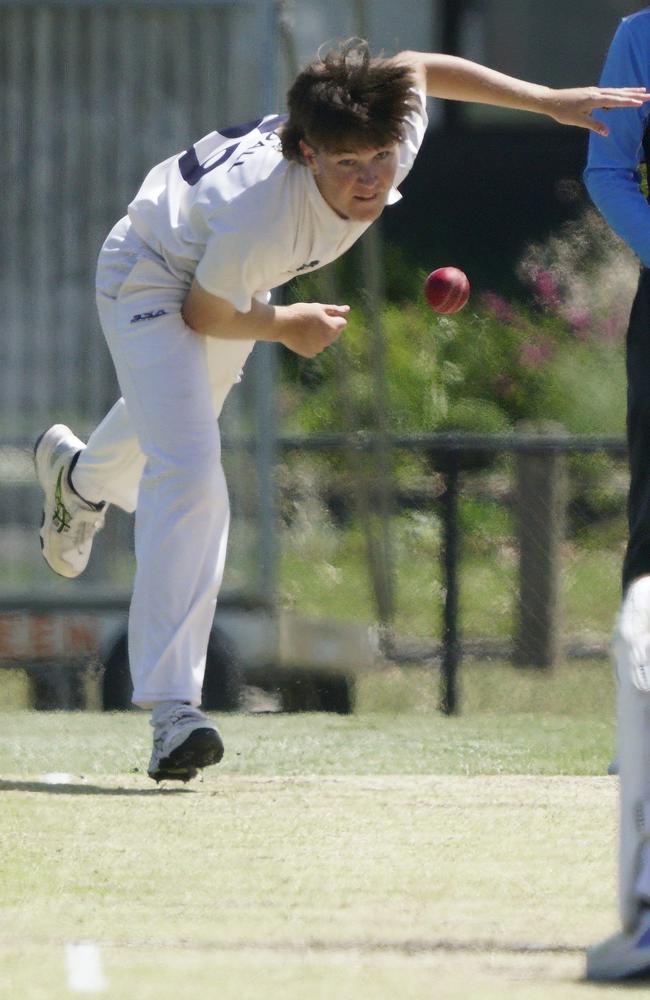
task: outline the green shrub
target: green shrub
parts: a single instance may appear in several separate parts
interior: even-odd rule
[[[410,299],[385,303],[379,316],[383,376],[379,378],[372,318],[364,307],[362,294],[356,296],[347,329],[338,345],[311,361],[286,359],[292,377],[285,383],[283,413],[286,424],[310,433],[376,428],[382,411],[394,433],[428,433],[441,430],[493,433],[508,431],[522,421],[556,421],[573,433],[622,434],[624,427],[625,398],[622,341],[638,271],[637,263],[592,209],[540,246],[530,246],[518,270],[527,290],[524,302],[508,302],[495,292],[475,292],[466,308],[453,316],[439,316],[428,309],[422,291],[425,274],[421,272],[409,283]],[[317,276],[310,276],[294,289],[297,298],[325,300]],[[399,252],[390,247],[386,257],[398,274],[408,273]],[[358,261],[345,279],[359,281]],[[405,287],[401,281],[387,283],[387,287]]]

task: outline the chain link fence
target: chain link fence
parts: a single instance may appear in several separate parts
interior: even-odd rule
[[[120,395],[112,363],[99,327],[94,300],[94,275],[100,246],[152,166],[218,126],[252,118],[261,108],[273,110],[277,96],[276,5],[270,0],[186,0],[181,4],[143,0],[0,1],[0,134],[5,155],[0,166],[0,293],[3,303],[3,334],[0,351],[0,542],[5,558],[1,592],[8,596],[45,589],[53,600],[95,587],[99,592],[129,592],[132,575],[132,521],[118,511],[112,511],[85,580],[70,586],[43,571],[34,530],[40,519],[40,498],[32,478],[31,445],[41,431],[54,422],[67,422],[83,439]],[[257,525],[265,525],[265,476],[268,463],[260,457],[253,465],[227,459],[233,508],[240,513],[232,540],[238,555],[228,587],[250,594],[264,593],[269,568]],[[269,364],[251,363],[248,386],[228,401],[221,424],[256,431],[263,443],[268,423],[257,398],[268,394]],[[251,49],[264,55],[251,61]]]
[[[441,707],[450,713],[457,710],[456,674],[463,657],[511,661],[523,667],[554,668],[569,658],[605,658],[620,597],[620,576],[626,536],[627,461],[625,443],[621,439],[528,434],[487,436],[449,434],[385,439],[392,474],[388,484],[377,471],[387,463],[376,437],[283,438],[284,457],[279,482],[282,514],[280,600],[308,614],[355,615],[378,628],[386,660],[441,667]]]

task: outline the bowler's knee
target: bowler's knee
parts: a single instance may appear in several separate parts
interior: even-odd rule
[[[159,452],[148,456],[142,484],[148,489],[157,489],[171,492],[179,498],[184,496],[188,501],[193,497],[199,499],[223,490],[225,483],[221,460],[220,445],[218,440],[207,440],[177,453]]]

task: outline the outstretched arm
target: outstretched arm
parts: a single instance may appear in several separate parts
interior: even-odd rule
[[[483,103],[547,115],[562,124],[584,127],[606,137],[609,131],[606,124],[593,118],[591,114],[597,108],[607,109],[639,107],[650,100],[650,95],[641,87],[605,88],[594,86],[566,89],[555,89],[510,77],[492,69],[459,57],[443,54],[406,51],[395,57],[411,67],[418,84],[429,96],[460,101]]]

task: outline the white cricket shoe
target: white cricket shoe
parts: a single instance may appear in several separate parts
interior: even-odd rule
[[[74,492],[69,483],[69,474],[74,458],[85,446],[66,425],[55,424],[40,436],[34,447],[34,459],[37,477],[45,495],[40,536],[43,557],[54,572],[68,578],[74,578],[83,572],[88,562],[95,534],[103,527],[107,504],[92,504],[85,501]]]
[[[631,933],[619,932],[601,943],[587,950],[586,979],[596,981],[616,981],[633,978],[650,977],[650,909],[643,908],[636,929]]]
[[[176,701],[162,704],[154,710],[150,723],[154,729],[153,750],[147,773],[156,782],[163,780],[181,780],[186,782],[197,775],[197,770],[218,762],[223,758],[224,748],[220,734],[204,713],[188,704]]]

